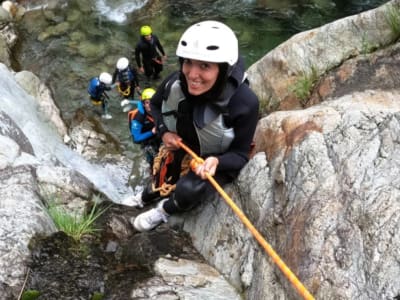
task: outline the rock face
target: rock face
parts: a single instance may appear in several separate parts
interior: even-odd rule
[[[398,299],[400,295],[400,161],[400,119],[398,59],[399,45],[395,34],[386,19],[389,9],[400,10],[400,0],[394,0],[377,9],[338,21],[297,35],[272,51],[249,69],[249,77],[253,88],[260,97],[264,111],[270,114],[260,119],[254,139],[256,143],[255,155],[243,170],[235,183],[225,189],[296,276],[317,299]],[[205,299],[235,299],[240,292],[245,299],[299,299],[299,294],[222,199],[216,198],[191,212],[172,218],[170,226],[181,226],[189,233],[196,248],[236,288],[236,292],[220,278],[215,270],[197,261],[189,264],[181,258],[159,259],[155,264],[155,276],[132,287],[132,297],[145,298],[166,296],[170,299]],[[41,166],[27,138],[9,116],[0,113],[0,298],[9,299],[18,294],[24,278],[29,251],[27,246],[31,237],[38,233],[49,234],[54,231],[54,226],[42,209],[40,184],[58,192],[63,190],[68,201],[91,198],[92,187],[73,172],[55,164]],[[91,142],[75,144],[75,149],[92,157],[96,142],[91,140],[96,135],[73,132],[73,143],[82,140]],[[291,88],[304,78],[313,82],[303,99]],[[150,234],[133,234],[132,239],[153,241]],[[129,231],[115,220],[114,225],[122,233]],[[126,255],[138,256],[136,249]],[[201,276],[193,277],[193,273],[201,272]],[[81,123],[83,130],[91,127]],[[62,182],[71,183],[63,187]]]
[[[339,20],[321,27],[297,34],[288,41],[283,43],[267,54],[249,68],[248,72],[252,87],[257,93],[261,101],[264,112],[270,112],[276,110],[298,109],[303,107],[302,102],[295,94],[293,87],[300,81],[317,79],[322,75],[340,65],[347,60],[355,56],[365,54],[394,43],[398,38],[398,33],[389,23],[391,13],[399,9],[399,1],[393,0],[379,8]]]
[[[243,170],[236,184],[226,189],[231,196],[293,272],[317,299],[398,299],[400,291],[399,247],[400,243],[399,158],[400,111],[399,98],[398,54],[399,44],[390,44],[397,40],[386,19],[389,6],[399,10],[400,1],[391,1],[380,8],[338,21],[310,31],[298,34],[269,53],[248,70],[251,85],[261,99],[264,112],[271,112],[259,121],[255,137],[257,153]],[[222,200],[218,199],[192,213],[185,220],[184,227],[191,235],[198,250],[243,292],[247,299],[299,299],[299,294]],[[298,98],[291,89],[295,82],[313,69],[317,72],[314,87],[305,99]],[[363,53],[363,39],[367,39],[371,48]],[[372,51],[377,47],[383,47],[378,51]]]

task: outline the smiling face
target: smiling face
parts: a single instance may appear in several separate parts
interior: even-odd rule
[[[218,63],[214,63],[196,60],[190,59],[184,59],[182,65],[182,72],[186,79],[189,93],[195,96],[200,95],[210,90],[214,85],[218,77],[219,71]]]

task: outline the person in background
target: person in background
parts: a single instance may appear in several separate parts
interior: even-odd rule
[[[155,92],[154,88],[147,88],[143,90],[141,96],[141,100],[138,104],[137,109],[129,111],[128,116],[129,126],[132,137],[134,143],[140,144],[145,156],[146,161],[148,162],[151,168],[152,168],[154,157],[157,153],[160,145],[160,139],[156,134],[156,130],[153,118],[151,114],[150,101]]]
[[[207,179],[207,174],[211,175],[221,185],[232,182],[249,160],[254,134],[258,120],[259,100],[249,87],[242,59],[239,54],[238,41],[233,31],[223,23],[215,21],[203,21],[189,27],[180,38],[176,51],[180,64],[180,70],[168,76],[161,84],[152,98],[151,109],[162,144],[160,151],[164,148],[173,154],[173,162],[168,166],[166,178],[171,178],[169,184],[175,184],[175,189],[160,201],[157,206],[130,220],[136,230],[142,232],[151,230],[163,222],[167,222],[169,216],[192,209],[202,201],[216,195],[217,193]],[[189,167],[183,172],[186,154],[180,146],[181,141],[189,147],[205,161],[193,169]]]
[[[89,83],[88,91],[92,104],[97,105],[101,105],[102,109],[102,118],[107,119],[111,119],[112,117],[108,111],[108,103],[109,97],[106,92],[111,90],[112,78],[111,74],[106,72],[102,72],[98,77],[92,77]]]
[[[140,39],[137,43],[135,49],[135,59],[140,73],[144,73],[149,82],[152,75],[154,80],[160,78],[160,73],[163,69],[163,64],[167,57],[165,53],[164,49],[159,40],[157,36],[153,34],[150,26],[145,25],[140,28]]]
[[[123,98],[128,99],[134,99],[134,94],[136,90],[140,94],[140,89],[139,82],[137,74],[136,69],[129,64],[129,60],[125,57],[120,57],[116,64],[116,68],[113,74],[112,81],[113,84],[117,83],[117,88],[118,92]]]

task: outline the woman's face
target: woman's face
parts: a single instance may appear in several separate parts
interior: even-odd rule
[[[218,78],[219,70],[218,64],[214,63],[196,60],[190,59],[184,59],[182,66],[182,71],[186,79],[189,93],[196,96],[204,93],[210,90],[213,86]]]

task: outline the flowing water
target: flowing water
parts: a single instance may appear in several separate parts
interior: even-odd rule
[[[184,30],[191,24],[199,20],[214,19],[227,23],[236,33],[240,42],[240,50],[244,56],[247,67],[258,60],[269,51],[298,32],[317,27],[340,18],[376,7],[388,1],[376,0],[363,1],[337,0],[204,0],[193,1],[173,0],[137,0],[133,1],[123,0],[56,1],[52,0],[44,1],[21,1],[29,8],[20,25],[20,42],[15,57],[19,68],[34,71],[53,91],[55,100],[67,122],[72,116],[77,108],[84,107],[87,112],[95,114],[97,108],[90,104],[86,90],[89,79],[103,71],[113,72],[118,57],[125,56],[132,60],[132,51],[139,37],[138,32],[141,25],[148,24],[152,26],[154,33],[158,35],[169,56],[162,75],[166,76],[169,72],[177,68],[175,50],[178,39]],[[111,94],[111,112],[114,119],[104,121],[108,129],[120,138],[123,149],[128,153],[137,153],[140,148],[132,144],[127,125],[126,114],[122,112],[119,103],[120,98],[114,90]],[[159,81],[150,84],[155,88]]]

